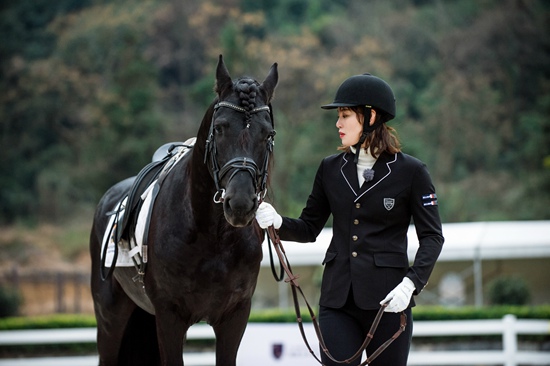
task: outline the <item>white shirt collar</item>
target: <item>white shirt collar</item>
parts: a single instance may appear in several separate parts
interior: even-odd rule
[[[377,159],[371,155],[368,150],[361,149],[361,153],[359,155],[357,166],[357,173],[359,185],[360,187],[364,181],[363,172],[368,169],[372,169]],[[356,151],[355,147],[350,147],[351,150],[355,155]]]

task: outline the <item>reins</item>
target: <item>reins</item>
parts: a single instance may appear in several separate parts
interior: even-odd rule
[[[322,350],[328,358],[334,362],[342,364],[348,364],[360,357],[364,350],[365,351],[373,337],[386,307],[388,303],[384,303],[379,310],[363,343],[356,353],[348,359],[342,360],[336,360],[330,353],[325,343],[321,333],[320,327],[314,312],[297,281],[298,276],[294,275],[278,234],[273,226],[269,226],[266,230],[268,235],[268,247],[270,240],[273,245],[275,251],[280,261],[280,265],[288,277],[285,281],[289,283],[291,287],[297,320],[302,337],[309,351],[316,360],[322,365],[322,361],[315,354],[310,345],[307,339],[304,328],[303,321],[299,304],[298,293],[299,292],[308,308],[319,343]],[[407,318],[403,311],[400,315],[400,324],[399,328],[390,339],[385,342],[369,356],[360,366],[364,366],[369,364],[383,352],[393,341],[399,337],[406,327]],[[272,258],[271,257],[272,271],[276,280],[278,281],[282,280],[283,274],[277,279]]]

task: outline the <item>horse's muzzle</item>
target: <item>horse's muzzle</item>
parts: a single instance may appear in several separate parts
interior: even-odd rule
[[[236,227],[243,227],[251,224],[255,217],[255,212],[258,205],[258,196],[255,189],[255,185],[249,174],[245,172],[238,172],[228,184],[223,202],[223,208],[225,217],[229,224]]]

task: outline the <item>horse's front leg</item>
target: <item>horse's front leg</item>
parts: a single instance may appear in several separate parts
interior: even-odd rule
[[[236,366],[236,360],[237,354],[244,332],[246,328],[250,312],[251,302],[250,300],[242,303],[237,310],[225,316],[216,324],[212,324],[216,337],[216,366]]]
[[[156,308],[156,321],[159,346],[161,357],[161,364],[164,366],[183,366],[184,364],[182,356],[184,342],[186,333],[190,325],[185,323],[178,314],[168,309],[160,309]]]

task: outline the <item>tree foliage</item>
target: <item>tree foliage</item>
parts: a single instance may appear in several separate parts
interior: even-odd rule
[[[233,76],[247,74],[261,78],[273,62],[279,63],[280,79],[274,103],[276,130],[276,163],[271,184],[270,198],[284,215],[298,215],[308,196],[320,159],[335,152],[339,142],[334,123],[337,116],[318,107],[331,100],[340,82],[351,75],[368,71],[389,81],[397,97],[398,116],[392,124],[399,132],[405,151],[427,162],[438,191],[443,221],[550,219],[550,5],[542,0],[427,1],[407,0],[354,2],[347,0],[296,1],[209,0],[203,1],[153,0],[61,0],[54,3],[42,1],[1,3],[0,26],[4,40],[0,45],[0,146],[0,222],[48,220],[61,221],[81,208],[94,205],[108,186],[138,172],[161,143],[193,137],[213,95],[214,69],[218,53],[223,53]]]
[[[531,296],[529,288],[526,282],[523,278],[516,276],[508,276],[506,277],[499,277],[491,282],[488,289],[489,301],[491,305],[526,305],[530,303]]]

